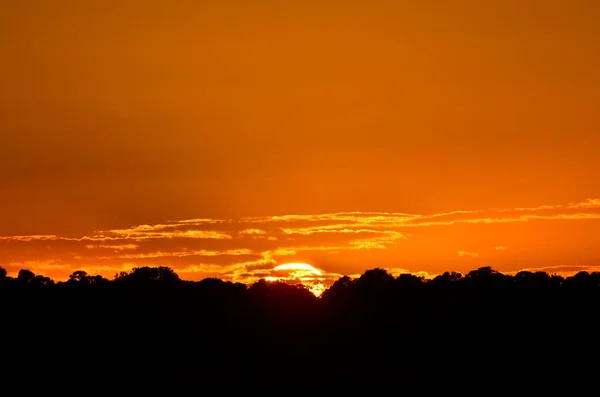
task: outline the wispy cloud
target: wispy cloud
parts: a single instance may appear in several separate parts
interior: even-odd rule
[[[210,256],[208,257],[224,255],[238,256],[245,255],[252,255],[256,254],[252,250],[246,249],[211,250],[196,250],[174,251],[167,252],[159,251],[144,253],[128,254],[124,254],[113,256],[100,257],[99,259],[143,259],[165,257],[178,257],[201,256]]]
[[[346,259],[370,250],[382,255],[387,248],[410,246],[412,235],[425,228],[447,228],[452,231],[453,225],[472,225],[478,227],[495,224],[520,224],[531,222],[591,221],[600,219],[600,199],[588,199],[561,205],[542,205],[534,207],[500,208],[452,211],[429,214],[415,214],[396,212],[340,212],[317,214],[299,214],[229,219],[199,218],[92,231],[84,235],[30,235],[0,236],[3,248],[0,252],[0,263],[28,265],[32,270],[67,277],[69,272],[81,268],[91,271],[98,269],[108,275],[128,268],[173,260],[174,270],[196,279],[214,275],[234,281],[251,281],[263,276],[273,277],[271,270],[279,264],[326,253],[347,254]],[[449,256],[475,258],[481,254],[456,246],[451,248]],[[328,282],[339,273],[322,269],[326,278],[319,281]],[[506,246],[496,245],[491,252],[507,252]],[[492,250],[474,248],[484,256]],[[511,251],[501,256],[511,255],[513,251],[511,242]],[[365,267],[374,266],[369,262]]]
[[[574,275],[580,272],[600,272],[600,265],[558,265],[554,266],[534,267],[527,267],[520,269],[516,271],[504,272],[505,274],[514,275],[522,271],[535,272],[544,272],[548,274],[555,275],[559,275],[565,277],[569,277]]]
[[[233,237],[229,234],[221,231],[209,230],[195,230],[191,229],[183,230],[166,230],[165,225],[158,225],[162,228],[154,229],[145,225],[143,229],[134,228],[130,229],[112,230],[108,232],[110,233],[130,239],[134,239],[139,241],[147,239],[170,239],[175,238],[198,239],[230,239]],[[180,227],[180,225],[174,225],[167,229],[175,229]]]
[[[0,236],[0,240],[9,241],[20,241],[24,242],[39,241],[53,241],[61,238],[55,235],[29,235],[25,236]]]
[[[42,270],[65,269],[69,269],[71,265],[62,263],[57,260],[26,260],[28,261],[16,262],[12,262],[8,264],[8,270],[17,271],[21,269],[30,269]]]
[[[239,232],[238,233],[242,235],[246,235],[257,236],[255,235],[262,236],[267,234],[267,232],[265,230],[252,228],[253,229],[246,229],[242,230]]]
[[[96,245],[92,244],[88,244],[85,248],[92,249],[96,249],[100,248],[109,249],[114,251],[135,250],[140,248],[140,246],[136,244],[123,244],[119,245],[101,244]]]
[[[401,268],[389,268],[388,271],[392,276],[397,277],[402,274],[410,274],[427,279],[432,279],[437,276],[437,274],[424,271],[411,271],[407,269]]]

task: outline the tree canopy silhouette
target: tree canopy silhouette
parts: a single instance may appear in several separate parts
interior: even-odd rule
[[[386,269],[372,268],[356,278],[340,277],[318,298],[302,285],[260,280],[249,285],[212,278],[196,281],[182,280],[170,267],[137,267],[118,274],[111,280],[79,270],[73,272],[66,281],[57,282],[22,268],[14,278],[0,267],[0,308],[4,325],[1,331],[5,346],[3,359],[15,368],[27,368],[33,377],[56,372],[59,358],[63,372],[82,374],[85,368],[104,374],[104,379],[126,379],[130,382],[176,382],[189,385],[213,384],[224,377],[261,388],[267,373],[272,384],[288,379],[290,368],[309,368],[316,373],[327,373],[327,384],[348,385],[349,380],[363,384],[415,384],[470,371],[483,379],[491,375],[483,369],[493,368],[506,379],[515,379],[533,368],[541,368],[549,374],[560,373],[563,377],[575,370],[584,371],[589,359],[600,352],[595,342],[570,345],[568,341],[594,341],[600,330],[600,273],[580,272],[567,278],[542,272],[521,271],[514,275],[503,274],[489,267],[474,269],[466,274],[447,272],[430,279],[411,274],[391,275]],[[134,368],[139,377],[127,376]]]

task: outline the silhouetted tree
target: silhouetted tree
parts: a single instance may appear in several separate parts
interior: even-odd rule
[[[346,276],[342,276],[335,281],[329,288],[324,291],[322,295],[322,299],[326,301],[335,300],[345,300],[351,292],[351,288],[354,282],[350,277]]]
[[[369,307],[374,308],[381,304],[381,309],[390,302],[395,289],[396,280],[387,270],[379,268],[375,268],[365,271],[353,284],[353,304],[364,308]]]
[[[448,285],[449,283],[458,282],[463,280],[463,276],[461,273],[457,272],[444,272],[444,273],[435,277],[431,282],[432,285]]]
[[[520,271],[514,276],[514,280],[516,285],[521,288],[533,289],[542,288],[559,288],[563,280],[562,276],[552,275],[547,274],[549,273],[538,271],[534,272],[526,271]]]
[[[468,282],[468,285],[477,287],[486,288],[499,288],[509,286],[512,282],[512,278],[493,269],[489,266],[485,266],[469,272],[464,279]]]
[[[160,282],[161,283],[176,283],[181,281],[178,275],[171,268],[162,266],[160,267],[145,267],[133,268],[130,273],[121,272],[114,276],[116,282],[127,283],[137,285]]]
[[[358,278],[357,285],[361,286],[374,287],[381,287],[383,286],[388,287],[394,284],[394,278],[386,269],[376,268],[367,270]]]
[[[69,284],[87,285],[108,284],[109,280],[99,275],[91,276],[86,272],[82,270],[78,270],[69,275],[69,280],[66,282]],[[126,272],[125,274],[123,277],[126,277]]]
[[[31,280],[30,278],[29,284],[33,286],[45,286],[45,287],[54,285],[54,280],[48,277],[40,275],[35,275]]]
[[[86,272],[82,270],[78,270],[69,275],[69,281],[78,282],[80,282],[86,279],[88,276],[87,272]]]
[[[513,277],[484,266],[465,275],[449,271],[428,281],[416,275],[404,274],[395,277],[382,268],[368,269],[359,278],[340,277],[317,299],[305,286],[261,280],[249,285],[212,278],[196,281],[184,281],[169,267],[137,267],[110,280],[77,269],[66,282],[57,282],[23,268],[13,280],[0,270],[0,312],[3,325],[0,330],[5,345],[1,358],[13,368],[27,368],[27,375],[38,381],[45,373],[75,374],[94,369],[105,383],[117,378],[111,388],[122,390],[120,383],[129,380],[139,392],[141,385],[186,385],[189,391],[199,384],[223,387],[222,378],[233,379],[249,388],[265,386],[265,375],[273,388],[290,381],[290,369],[310,368],[310,387],[321,381],[336,388],[351,384],[354,393],[361,382],[374,393],[374,387],[418,386],[425,389],[442,383],[446,387],[465,374],[496,388],[498,381],[487,379],[484,371],[501,372],[502,384],[521,383],[536,370],[549,381],[566,376],[572,368],[586,365],[600,353],[600,349],[593,341],[600,332],[596,314],[600,311],[600,273],[581,272],[566,278],[541,272],[519,272]],[[105,362],[110,362],[110,369],[100,375]],[[44,345],[42,335],[52,335]],[[3,382],[10,378],[4,371]]]
[[[580,271],[574,275],[566,278],[563,282],[564,289],[574,293],[581,294],[586,294],[598,290],[599,285],[597,276],[586,271]]]
[[[423,284],[424,278],[422,277],[411,274],[400,274],[396,279],[396,284],[398,288],[403,289],[412,289],[412,290],[420,288]]]
[[[21,269],[18,273],[17,277],[17,281],[22,284],[28,284],[35,278],[35,274],[30,270],[26,269]]]
[[[261,279],[249,286],[248,291],[249,296],[259,299],[273,300],[274,303],[283,299],[287,299],[296,301],[305,300],[314,301],[316,298],[304,285],[293,285],[283,282],[278,281],[272,282]]]

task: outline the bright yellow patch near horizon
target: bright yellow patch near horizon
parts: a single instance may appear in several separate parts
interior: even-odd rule
[[[286,263],[288,264],[284,264],[276,266],[273,270],[278,271],[284,270],[288,270],[293,271],[293,270],[306,271],[312,273],[316,275],[322,275],[322,272],[318,269],[309,264],[303,263]]]
[[[274,267],[272,271],[285,273],[279,276],[274,276],[266,277],[267,281],[279,281],[301,283],[311,291],[317,297],[321,295],[326,288],[322,281],[324,280],[322,271],[309,264],[303,263],[288,263]]]

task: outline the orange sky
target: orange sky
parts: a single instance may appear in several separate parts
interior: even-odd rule
[[[331,275],[354,274],[378,266],[413,272],[467,271],[486,264],[507,272],[525,268],[581,269],[600,264],[600,113],[600,2],[591,0],[335,1],[139,1],[21,0],[0,4],[0,264],[12,274],[24,267],[60,280],[79,268],[110,277],[118,270],[144,265],[170,265],[184,278],[199,279],[209,275],[245,281],[265,275],[278,263],[305,261]],[[300,217],[272,219],[283,215],[304,215]]]

